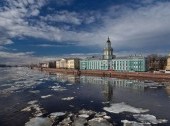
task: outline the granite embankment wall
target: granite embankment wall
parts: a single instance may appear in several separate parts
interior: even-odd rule
[[[82,75],[91,76],[108,77],[117,78],[134,79],[144,80],[148,80],[165,81],[170,81],[170,74],[160,73],[141,72],[123,72],[111,71],[95,70],[82,70],[66,69],[58,69],[48,68],[44,68],[42,69],[38,69],[40,70],[48,72],[56,72],[66,74]]]

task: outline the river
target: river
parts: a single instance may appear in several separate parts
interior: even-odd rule
[[[22,67],[17,68],[0,68],[0,126],[29,126],[30,124],[34,126],[40,126],[41,124],[37,122],[30,122],[31,119],[36,117],[47,118],[50,113],[59,112],[71,112],[75,113],[80,110],[84,109],[88,110],[92,110],[96,112],[106,112],[112,119],[117,125],[122,125],[126,126],[126,123],[131,123],[131,125],[140,126],[147,124],[150,125],[170,126],[170,84],[166,83],[160,83],[149,81],[127,80],[123,79],[100,77],[86,76],[82,76],[66,75],[58,73],[48,73],[30,69]]]

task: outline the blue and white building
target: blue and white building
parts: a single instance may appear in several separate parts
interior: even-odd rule
[[[143,72],[147,71],[146,66],[146,61],[145,57],[139,56],[133,56],[123,57],[115,58],[115,56],[113,54],[113,48],[111,46],[111,42],[109,38],[107,39],[106,45],[104,49],[104,55],[100,58],[96,59],[92,58],[89,59],[89,58],[81,60],[80,61],[80,69],[83,70],[110,70],[119,71],[123,71],[132,72],[130,71],[137,72]]]

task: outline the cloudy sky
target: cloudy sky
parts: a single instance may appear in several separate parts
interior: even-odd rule
[[[0,63],[21,63],[25,62],[29,63],[34,61],[49,60],[55,58],[66,56],[73,56],[71,57],[90,55],[101,55],[104,46],[108,36],[110,37],[115,55],[144,54],[142,55],[153,53],[167,55],[170,51],[170,0],[0,0]]]

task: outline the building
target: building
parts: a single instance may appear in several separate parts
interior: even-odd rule
[[[143,72],[147,71],[146,66],[146,58],[141,56],[134,56],[122,57],[116,58],[113,54],[113,50],[111,46],[111,42],[109,38],[108,39],[106,42],[106,45],[104,49],[104,53],[101,59],[100,58],[96,59],[95,58],[89,59],[88,58],[80,61],[80,69],[83,70],[109,70],[120,71],[124,71],[131,72],[129,71],[139,72]]]
[[[167,73],[170,73],[170,53],[167,59],[167,62],[166,69],[165,69]]]
[[[64,69],[78,69],[81,67],[79,66],[80,62],[79,64],[80,59],[76,58],[62,58],[64,59],[57,60],[56,63],[56,68],[61,69],[59,68]]]
[[[107,60],[93,59],[83,59],[85,60],[80,60],[80,69],[83,70],[108,70],[109,68],[109,61]]]
[[[60,60],[57,60],[56,63],[56,68],[60,68]]]
[[[109,70],[110,68],[110,62],[113,58],[113,50],[111,46],[111,42],[109,38],[108,39],[106,42],[106,45],[105,46],[102,58],[97,58],[91,57],[93,58],[87,58],[83,60],[80,61],[80,69],[85,70]]]
[[[64,58],[60,60],[59,63],[59,68],[61,68],[64,69],[62,68],[66,69],[67,67],[67,60],[68,59]]]
[[[80,65],[79,61],[81,60],[77,58],[70,58],[72,59],[68,59],[67,62],[67,68],[70,69],[79,69],[80,67],[79,63]]]
[[[56,61],[51,61],[48,63],[48,67],[51,68],[56,68]]]
[[[131,72],[129,71],[139,72],[143,72],[147,70],[146,67],[146,58],[141,56],[130,56],[128,57],[123,57],[117,58],[112,60],[111,69],[117,71],[127,71]]]
[[[108,36],[108,41],[107,39],[106,45],[104,49],[104,53],[103,58],[105,60],[109,60],[113,59],[113,48],[111,46],[111,42]]]
[[[155,71],[164,70],[166,66],[167,62],[167,57],[165,56],[159,56],[155,54],[151,54],[153,55],[148,55],[147,58],[147,67],[149,71]]]
[[[48,68],[49,67],[49,63],[41,63],[38,65],[42,68]]]

